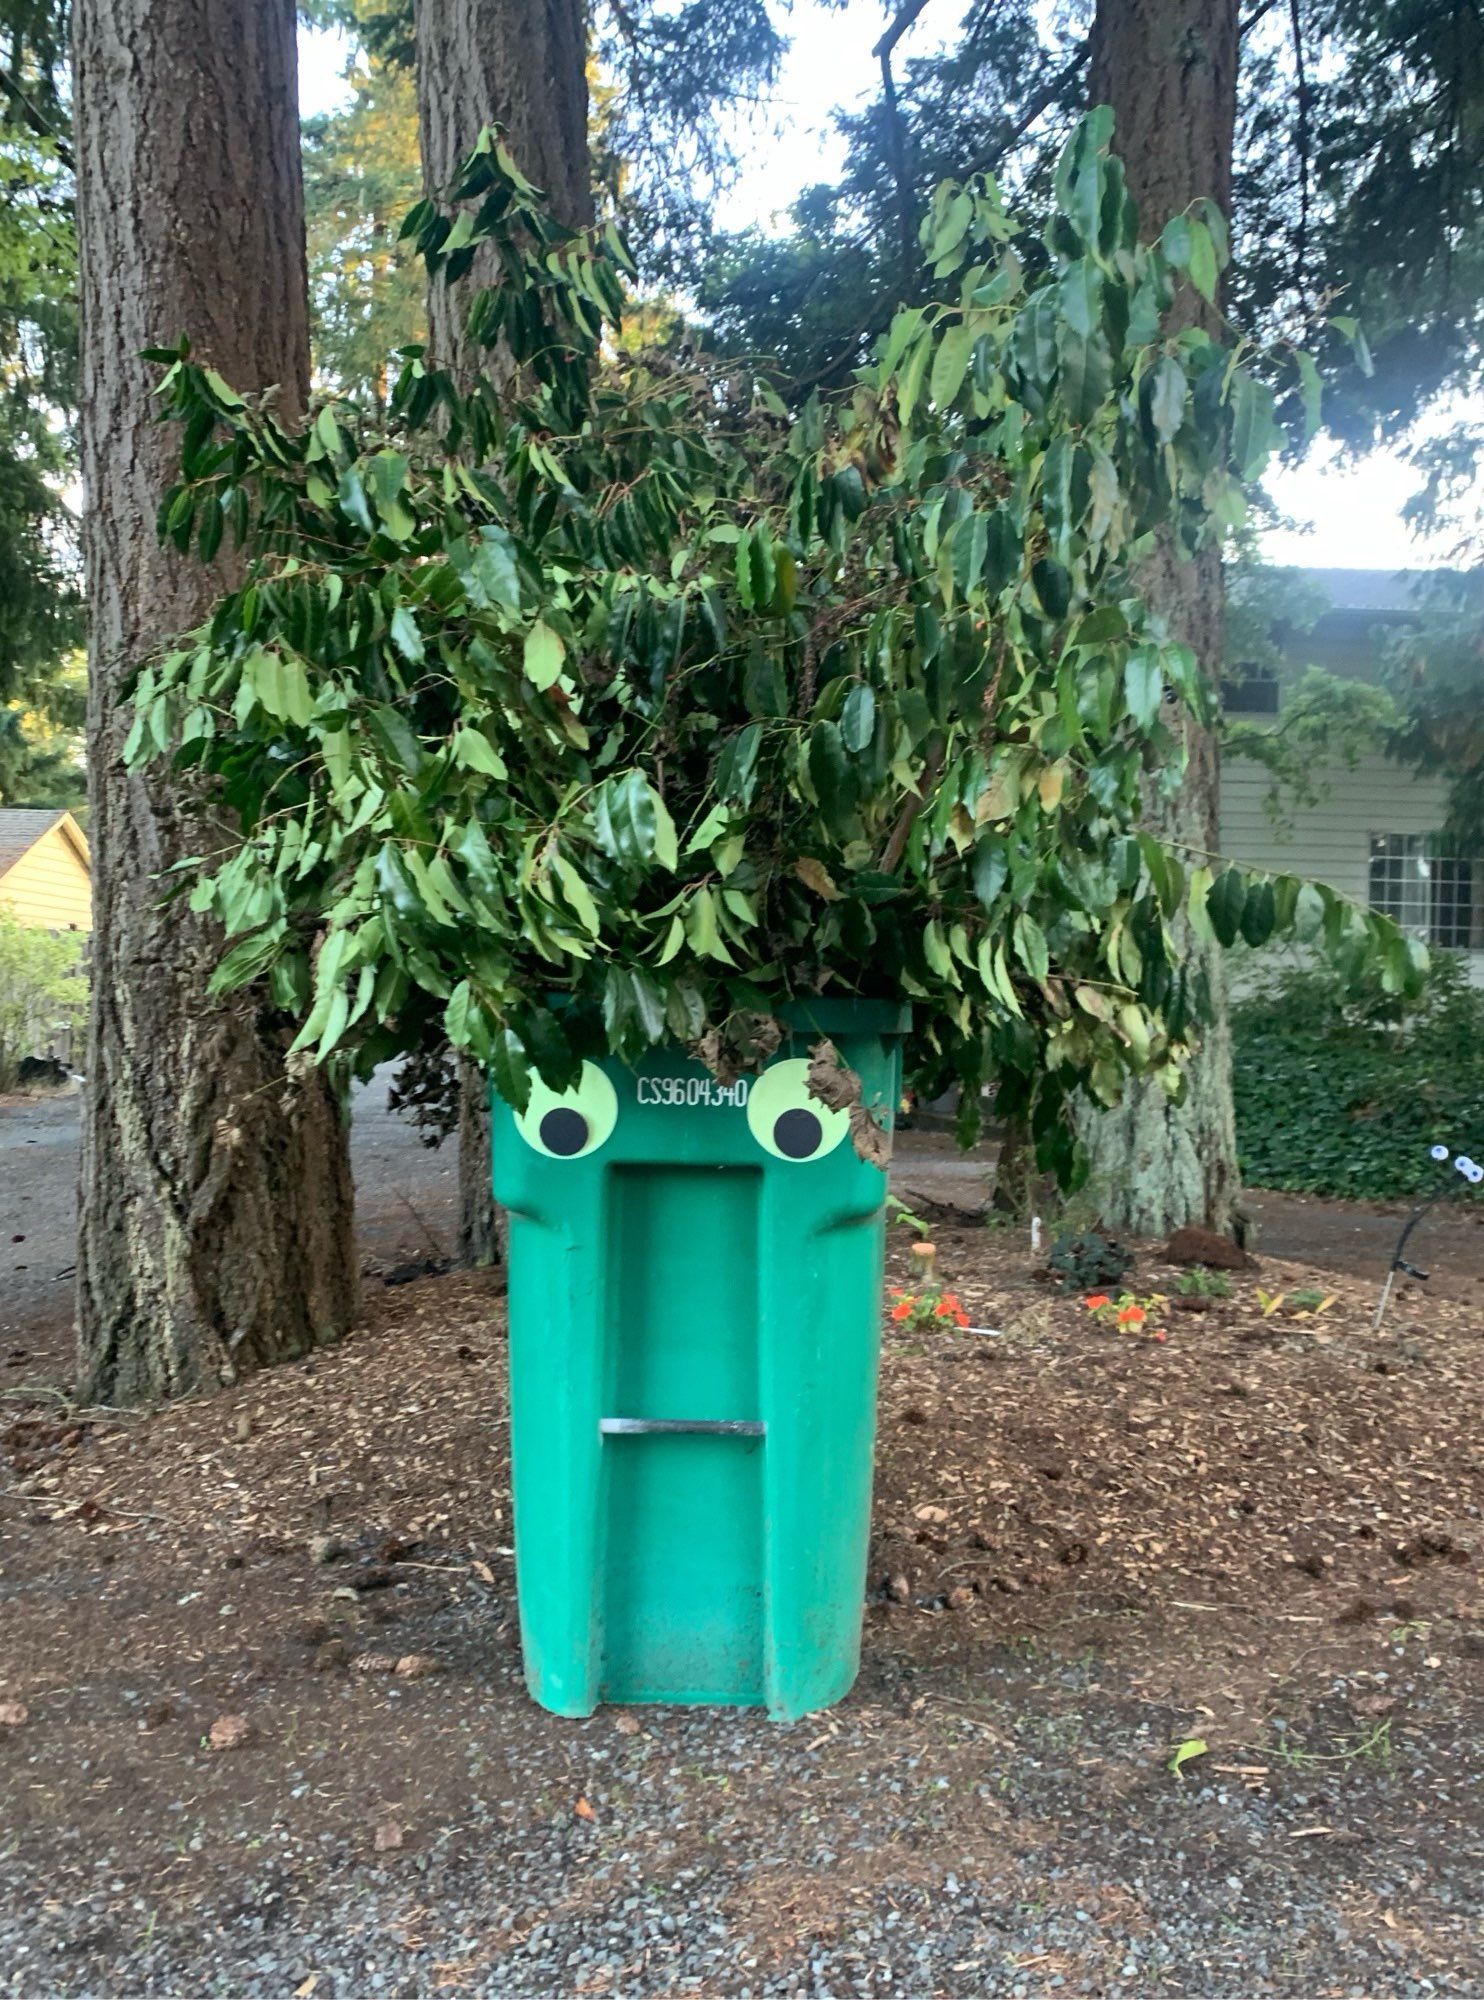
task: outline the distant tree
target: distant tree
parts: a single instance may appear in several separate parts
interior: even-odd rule
[[[83,720],[77,675],[69,668],[82,638],[82,604],[75,518],[63,495],[74,467],[76,380],[76,244],[73,218],[69,95],[66,82],[66,9],[58,0],[4,0],[0,7],[0,179],[6,194],[0,209],[0,803],[72,803],[82,782],[71,740]]]
[[[319,382],[364,404],[384,409],[396,350],[426,338],[426,311],[423,276],[397,243],[398,221],[416,198],[421,185],[415,85],[408,69],[363,46],[354,52],[348,72],[352,98],[344,108],[306,121],[303,128],[306,216],[314,369]]]

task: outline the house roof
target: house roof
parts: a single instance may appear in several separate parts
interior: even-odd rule
[[[90,862],[86,842],[69,811],[57,808],[0,808],[0,877],[4,875],[29,852],[42,837],[60,823],[65,823],[64,830],[85,866]]]
[[[1310,568],[1303,572],[1306,579],[1322,588],[1329,597],[1333,610],[1378,613],[1411,613],[1416,611],[1415,588],[1424,581],[1447,573],[1442,571],[1333,568]]]

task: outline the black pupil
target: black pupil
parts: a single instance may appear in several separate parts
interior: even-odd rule
[[[818,1116],[807,1109],[795,1107],[783,1112],[775,1121],[773,1133],[775,1143],[780,1153],[790,1159],[808,1159],[818,1150],[822,1137],[822,1128]]]
[[[569,1107],[557,1107],[547,1112],[540,1122],[540,1136],[548,1152],[559,1157],[572,1157],[581,1151],[588,1138],[588,1123],[583,1114]]]

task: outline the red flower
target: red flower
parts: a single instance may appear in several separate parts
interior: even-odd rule
[[[970,1324],[968,1316],[962,1309],[956,1311],[954,1316],[957,1325],[961,1328],[966,1329]],[[1158,1337],[1163,1338],[1162,1334]]]
[[[1145,1309],[1136,1305],[1131,1305],[1117,1313],[1117,1324],[1121,1326],[1126,1325],[1138,1326],[1143,1324],[1147,1317]]]
[[[913,1309],[913,1300],[903,1295],[891,1311],[891,1317],[893,1321],[901,1322],[909,1318]]]
[[[1108,1295],[1099,1293],[1086,1298],[1084,1302],[1087,1309],[1091,1311],[1096,1311],[1113,1303]]]

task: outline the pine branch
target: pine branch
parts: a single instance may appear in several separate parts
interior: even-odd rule
[[[67,142],[29,97],[9,70],[0,65],[0,90],[15,105],[22,121],[35,136],[53,141],[58,160],[69,172],[75,170],[74,156]]]

